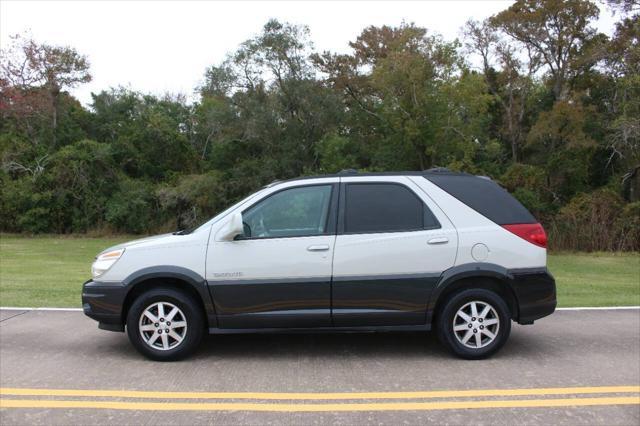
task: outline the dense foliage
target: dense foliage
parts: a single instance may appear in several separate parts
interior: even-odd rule
[[[351,168],[373,171],[426,169],[438,166],[490,176],[507,188],[545,224],[554,247],[590,250],[640,250],[640,20],[637,0],[610,0],[619,20],[611,37],[597,32],[594,26],[600,9],[589,0],[521,0],[484,22],[468,21],[460,40],[450,41],[412,24],[366,28],[350,45],[350,54],[314,51],[308,28],[270,20],[259,34],[243,43],[221,63],[207,68],[197,101],[189,103],[182,96],[152,96],[119,87],[93,95],[92,103],[84,108],[67,90],[91,79],[88,60],[72,48],[45,45],[19,37],[2,54],[0,69],[0,183],[1,187],[0,230],[32,233],[111,232],[150,233],[187,227],[205,219],[246,194],[274,180]]]

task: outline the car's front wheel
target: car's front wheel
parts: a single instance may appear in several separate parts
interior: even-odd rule
[[[127,317],[127,334],[134,347],[141,353],[151,359],[161,361],[172,361],[186,357],[196,349],[203,335],[204,319],[197,303],[192,296],[171,288],[157,288],[143,293],[137,297],[129,309]]]
[[[453,295],[445,304],[437,320],[437,329],[439,340],[455,354],[466,359],[480,359],[488,357],[500,349],[507,341],[511,328],[511,315],[508,307],[502,298],[494,292],[483,289],[468,289]]]

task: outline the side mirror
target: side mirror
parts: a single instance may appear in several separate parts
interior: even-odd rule
[[[242,216],[241,212],[235,212],[231,217],[227,223],[223,226],[217,234],[217,241],[233,241],[236,236],[244,234],[244,230]]]

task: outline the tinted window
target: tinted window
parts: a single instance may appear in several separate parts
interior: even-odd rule
[[[302,236],[324,234],[327,226],[327,219],[332,189],[331,185],[320,185],[287,189],[277,193],[261,201],[243,213],[243,219],[246,237],[258,238]]]
[[[401,185],[380,183],[381,184],[347,184],[345,196],[345,233],[386,232],[405,231],[439,227],[437,220],[419,198],[409,189]]]
[[[440,224],[429,208],[427,206],[423,205],[424,215],[424,219],[423,228],[426,229],[430,229],[439,228]]]
[[[424,177],[451,195],[489,219],[499,225],[525,223],[535,223],[536,220],[529,211],[505,190],[493,181],[489,179],[469,175],[433,174]]]

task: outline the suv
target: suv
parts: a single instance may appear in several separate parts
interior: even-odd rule
[[[484,358],[496,352],[508,339],[512,319],[523,325],[553,313],[556,305],[555,280],[546,269],[546,236],[541,224],[517,201],[491,179],[436,168],[425,172],[371,173],[344,172],[334,175],[308,177],[273,183],[241,201],[194,230],[137,240],[107,249],[98,255],[92,267],[93,279],[83,284],[82,302],[85,314],[98,321],[102,330],[127,331],[130,341],[139,352],[155,360],[180,359],[196,349],[205,331],[213,334],[300,331],[355,331],[436,330],[441,342],[457,356],[469,359]]]

